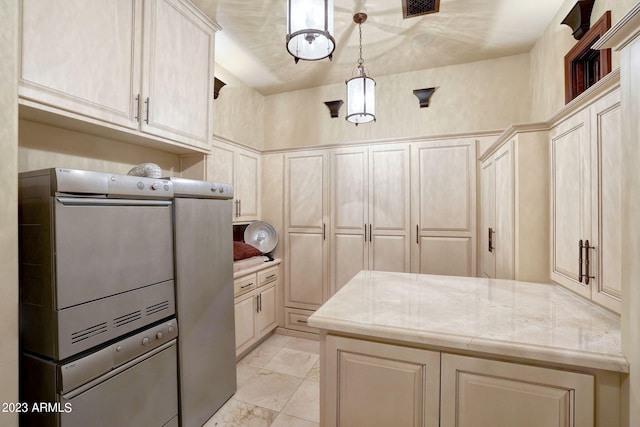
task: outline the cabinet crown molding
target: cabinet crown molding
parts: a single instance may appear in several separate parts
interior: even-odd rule
[[[638,3],[614,26],[609,30],[593,45],[592,49],[606,49],[610,48],[619,51],[640,36],[640,3]]]

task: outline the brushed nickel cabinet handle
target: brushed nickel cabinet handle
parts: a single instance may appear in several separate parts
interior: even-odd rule
[[[590,278],[591,279],[595,279],[595,276],[590,276],[590,254],[589,250],[591,249],[595,249],[595,247],[590,246],[589,241],[590,240],[586,240],[585,243],[584,247],[585,251],[585,261],[584,261],[586,273],[585,274],[585,285],[589,285]]]
[[[149,123],[149,118],[150,100],[148,96],[145,101],[146,109],[146,116],[145,121],[148,125]]]
[[[489,252],[494,252],[492,251],[496,248],[493,245],[493,234],[494,232],[492,228],[490,226],[488,229],[488,248]]]
[[[579,254],[578,258],[579,262],[579,271],[578,280],[581,284],[583,280],[583,261],[582,254],[583,244],[583,240],[579,240],[579,245],[578,243],[579,250]]]
[[[326,224],[323,223],[323,240],[326,240]]]
[[[373,225],[369,224],[369,242],[372,242],[372,226]]]
[[[416,224],[416,244],[419,244],[419,226],[420,225]]]
[[[308,322],[309,321],[299,319],[295,320],[299,323],[307,324]]]
[[[255,284],[252,282],[250,283],[249,283],[246,285],[239,287],[242,289],[246,288],[247,287],[252,286]]]
[[[134,118],[136,122],[139,122],[140,118],[140,94],[138,93],[135,98],[136,103],[135,110],[135,114]]]

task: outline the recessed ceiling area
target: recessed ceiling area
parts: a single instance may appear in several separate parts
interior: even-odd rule
[[[439,0],[439,12],[403,19],[403,0],[335,0],[334,36],[337,44],[332,61],[300,61],[297,65],[285,49],[286,21],[286,0],[193,0],[198,6],[223,28],[216,35],[216,62],[249,86],[266,95],[342,82],[350,76],[358,58],[358,32],[352,16],[358,12],[366,12],[369,19],[362,25],[364,61],[372,77],[387,75],[477,61],[529,52],[562,4],[562,0]]]

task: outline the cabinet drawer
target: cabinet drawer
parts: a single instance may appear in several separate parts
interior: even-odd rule
[[[260,287],[273,282],[277,281],[279,277],[279,270],[278,266],[275,266],[264,270],[257,273],[258,279],[258,287]]]
[[[257,287],[257,275],[254,273],[234,280],[234,296],[241,295],[254,289]]]
[[[285,328],[291,329],[318,334],[319,333],[318,329],[311,327],[307,325],[307,320],[314,312],[310,310],[303,310],[297,309],[285,308]]]

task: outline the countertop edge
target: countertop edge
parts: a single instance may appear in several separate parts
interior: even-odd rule
[[[234,272],[234,280],[241,277],[263,270],[273,266],[279,265],[283,261],[279,258],[275,258],[270,261],[266,261],[262,264],[255,265],[246,269]]]
[[[461,350],[529,360],[535,362],[551,363],[625,373],[629,373],[629,363],[623,354],[604,354],[560,348],[545,347],[541,346],[451,334],[447,334],[378,325],[373,326],[338,320],[313,314],[307,321],[310,326],[329,332],[355,334],[385,340],[393,340],[403,342],[409,345],[422,345],[454,350]]]

